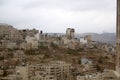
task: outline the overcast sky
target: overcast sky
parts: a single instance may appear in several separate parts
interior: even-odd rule
[[[93,32],[97,33],[108,32],[115,32],[116,27],[116,0],[0,0],[0,23],[5,23],[10,24],[19,29],[30,28],[30,29],[35,28],[41,30],[43,30],[43,32],[54,32],[65,33],[67,27],[75,28],[76,33],[80,33]]]

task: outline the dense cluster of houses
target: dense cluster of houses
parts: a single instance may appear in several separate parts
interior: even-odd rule
[[[50,35],[46,33],[43,33],[43,31],[41,31],[34,29],[31,30],[27,29],[19,30],[10,25],[0,25],[0,59],[4,54],[4,57],[10,55],[10,54],[5,55],[3,50],[9,49],[10,50],[15,50],[13,53],[13,57],[11,63],[7,63],[10,61],[4,61],[4,64],[10,64],[12,65],[8,66],[9,68],[7,72],[11,73],[13,75],[9,75],[6,79],[11,80],[74,80],[74,77],[71,76],[75,75],[76,77],[75,80],[90,80],[91,77],[91,80],[101,80],[101,77],[100,77],[101,73],[95,74],[90,74],[88,73],[92,71],[93,73],[97,72],[97,68],[96,64],[93,63],[96,59],[92,57],[82,57],[81,60],[81,65],[85,67],[81,69],[84,73],[85,71],[87,75],[76,75],[73,72],[74,68],[73,65],[64,61],[51,61],[47,63],[35,64],[27,64],[25,60],[26,60],[24,50],[38,49],[42,46],[48,47],[48,48],[52,45],[58,46],[59,47],[66,48],[70,49],[77,50],[81,48],[84,48],[84,50],[91,49],[96,49],[96,48],[102,51],[113,54],[115,53],[115,47],[112,46],[107,44],[99,43],[95,41],[92,41],[91,35],[86,35],[79,38],[76,38],[75,35],[75,30],[72,28],[68,28],[66,29],[66,33],[65,35],[53,34],[55,35]],[[2,65],[0,65],[1,66],[0,69],[0,75],[4,74],[2,69],[4,69]],[[16,66],[14,66],[18,61],[20,64]],[[99,76],[100,78],[98,78]],[[112,79],[114,80],[114,78]]]

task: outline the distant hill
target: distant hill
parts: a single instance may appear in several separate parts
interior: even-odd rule
[[[82,34],[76,34],[76,38],[77,37],[83,36],[89,34],[92,36],[92,40],[104,43],[110,44],[114,46],[116,45],[116,34],[114,33],[104,33],[100,34],[94,33],[84,33]]]
[[[102,33],[104,34],[94,35],[93,34],[93,38],[92,36],[93,40],[101,42],[110,44],[114,46],[116,45],[116,34],[114,33]]]

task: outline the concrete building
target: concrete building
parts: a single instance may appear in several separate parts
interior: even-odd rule
[[[86,39],[88,43],[92,41],[91,35],[86,35],[85,38]]]
[[[67,63],[63,61],[52,61],[50,62],[46,65],[44,67],[45,73],[48,75],[52,75],[53,76],[58,80],[62,80],[70,77],[72,67],[71,64]]]
[[[113,45],[103,44],[99,44],[98,49],[102,51],[104,51],[111,54],[115,54],[115,47],[111,46]]]
[[[69,39],[73,39],[74,38],[74,34],[75,30],[72,28],[67,28],[66,33],[66,37]]]
[[[92,73],[83,75],[79,75],[77,76],[77,80],[120,80],[118,79],[117,79],[115,75],[114,75],[112,70],[104,70],[104,72],[102,73],[98,72],[96,73]]]
[[[38,48],[39,35],[39,33],[38,33],[33,36],[27,36],[25,39],[29,47],[30,45],[30,48]]]
[[[32,65],[26,66],[22,66],[16,67],[16,72],[20,74],[19,75],[24,79],[22,80],[60,80],[69,79],[71,75],[71,71],[72,67],[70,63],[67,63],[63,61],[50,61],[52,62],[41,64]]]
[[[62,45],[62,41],[60,36],[58,34],[54,34],[50,35],[51,34],[47,35],[49,34],[43,34],[43,32],[41,30],[39,42],[39,46],[43,46],[50,47],[51,44],[53,44],[57,46],[61,46]]]
[[[67,37],[62,37],[62,42],[61,40],[62,43],[60,44],[63,44],[63,47],[72,49],[76,50],[74,49],[79,49],[80,45],[80,43],[79,39],[75,38],[71,39],[65,38]]]
[[[11,42],[16,42],[17,43],[21,42],[23,38],[22,37],[18,30],[12,26],[11,25],[7,25],[3,24],[4,25],[0,25],[0,35],[1,39],[3,39],[4,41],[4,39]]]
[[[24,30],[19,30],[19,31],[25,41],[25,38],[28,36],[34,37],[33,36],[39,32],[39,30],[33,29],[32,30],[26,29],[22,29]]]
[[[87,44],[88,41],[87,40],[84,36],[82,37],[80,37],[80,43],[83,44]]]
[[[67,48],[74,49],[74,50],[79,49],[80,45],[79,40],[75,39],[71,39],[67,45]]]
[[[23,80],[29,80],[28,71],[28,66],[16,66],[16,75],[18,75],[19,73],[19,75],[22,79]],[[17,80],[17,79],[16,78],[16,80]]]

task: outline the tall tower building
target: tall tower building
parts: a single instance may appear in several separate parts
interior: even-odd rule
[[[116,57],[117,55],[116,60],[117,58],[116,63],[116,70],[120,75],[120,0],[117,0],[117,23],[116,27],[117,25],[116,32],[116,41],[117,39],[116,44],[116,48],[117,54]]]
[[[66,33],[67,38],[69,39],[73,39],[74,38],[74,34],[75,30],[72,28],[67,28]]]

